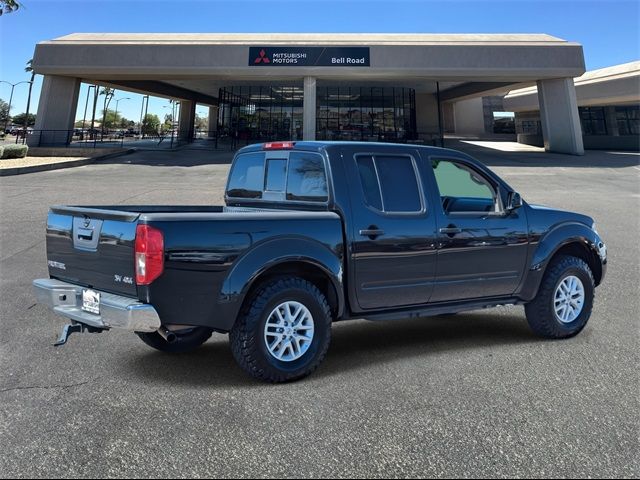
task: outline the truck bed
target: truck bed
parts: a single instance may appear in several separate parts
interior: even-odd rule
[[[47,227],[47,252],[50,277],[97,290],[136,298],[146,303],[153,303],[162,317],[171,323],[185,323],[212,322],[218,304],[223,296],[221,289],[229,274],[243,256],[259,247],[269,249],[269,242],[281,239],[302,239],[341,257],[344,250],[341,218],[336,213],[325,211],[300,211],[218,206],[55,206],[50,209]],[[135,237],[137,224],[147,224],[162,231],[164,238],[164,273],[149,286],[137,286],[135,280]]]

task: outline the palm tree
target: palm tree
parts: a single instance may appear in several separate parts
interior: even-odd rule
[[[0,16],[4,13],[10,13],[16,11],[21,6],[20,3],[15,0],[0,0]]]
[[[33,59],[31,59],[26,63],[25,72],[31,73],[31,77],[29,85],[28,98],[27,102],[25,120],[24,131],[27,132],[29,115],[29,111],[32,91],[34,80],[36,75],[33,69]],[[26,139],[26,134],[24,138]]]
[[[105,87],[100,91],[100,95],[105,95],[104,103],[103,118],[101,128],[103,136],[104,134],[104,129],[106,121],[106,116],[109,104],[111,100],[115,94],[115,89],[107,87]]]

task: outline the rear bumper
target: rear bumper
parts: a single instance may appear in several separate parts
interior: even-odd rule
[[[82,310],[82,297],[83,287],[53,279],[38,279],[33,281],[34,292],[38,302],[48,307],[57,314],[74,321],[100,329],[106,329],[115,328],[138,332],[152,332],[158,330],[161,325],[160,319],[155,309],[150,305],[142,303],[134,299],[104,292],[100,292],[100,314],[96,315]]]

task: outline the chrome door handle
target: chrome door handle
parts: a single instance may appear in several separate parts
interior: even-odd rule
[[[454,226],[449,226],[451,227],[444,227],[439,229],[439,233],[448,235],[452,235],[457,234],[462,232],[462,229]]]
[[[362,236],[366,236],[372,238],[372,239],[378,236],[384,235],[384,231],[380,229],[375,228],[371,228],[369,229],[363,229],[359,230],[359,234]]]

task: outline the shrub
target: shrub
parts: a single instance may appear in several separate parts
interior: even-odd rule
[[[11,145],[6,145],[4,146],[2,154],[0,158],[5,159],[18,158],[22,158],[26,157],[28,150],[28,145],[17,145],[13,144]]]
[[[0,145],[0,159],[2,159],[4,148],[4,146]]]

